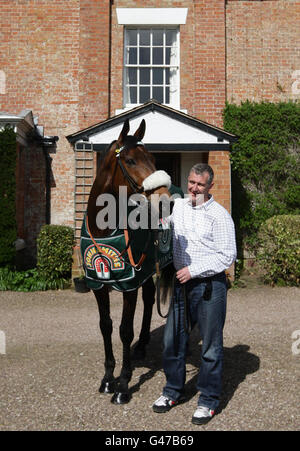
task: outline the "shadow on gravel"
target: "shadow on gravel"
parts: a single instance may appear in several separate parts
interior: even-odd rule
[[[259,357],[249,351],[251,346],[244,344],[239,344],[230,348],[224,347],[223,389],[218,412],[219,414],[225,408],[233,396],[240,383],[244,381],[247,375],[258,371],[260,365],[260,361]],[[151,332],[151,339],[148,346],[146,358],[142,362],[137,361],[133,362],[133,368],[143,367],[147,367],[150,369],[140,377],[139,380],[130,390],[132,394],[140,390],[142,384],[154,377],[155,373],[162,370],[162,349],[164,325]],[[197,327],[191,332],[187,362],[195,367],[195,371],[198,371],[201,349],[201,340]],[[185,384],[186,402],[198,394],[196,388],[197,380],[197,373]]]

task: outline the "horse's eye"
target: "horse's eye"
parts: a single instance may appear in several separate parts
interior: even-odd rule
[[[132,166],[136,165],[136,163],[134,159],[129,158],[125,160],[125,161],[128,166]]]

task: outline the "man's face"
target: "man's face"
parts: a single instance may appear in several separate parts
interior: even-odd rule
[[[208,183],[209,175],[207,171],[200,175],[195,173],[194,171],[191,171],[188,177],[188,193],[193,206],[197,205],[201,205],[202,203],[207,201],[208,199],[209,190],[212,188],[213,184],[212,182],[209,186]]]

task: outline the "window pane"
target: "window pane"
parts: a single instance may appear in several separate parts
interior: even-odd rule
[[[176,42],[176,30],[167,30],[166,33],[166,44],[167,46],[171,46],[175,44]]]
[[[150,85],[150,69],[146,68],[141,68],[140,71],[140,84],[145,84]]]
[[[153,45],[159,45],[163,46],[163,37],[164,33],[163,30],[153,30]]]
[[[166,77],[165,82],[168,86],[170,83],[170,69],[168,68],[165,69]]]
[[[170,89],[171,88],[167,87],[165,89],[165,103],[168,104],[170,103]]]
[[[170,65],[170,61],[171,57],[170,58],[171,52],[171,48],[167,48],[165,49],[166,53],[165,60],[165,64]]]
[[[163,48],[153,48],[153,64],[159,65],[157,64],[163,64]]]
[[[172,48],[168,47],[165,49],[166,53],[165,55],[166,59],[165,64],[170,65],[168,64],[174,65],[178,64],[177,59],[177,49],[173,47]]]
[[[128,103],[137,103],[137,88],[135,87],[130,87],[130,98]]]
[[[128,83],[131,84],[137,84],[137,69],[135,68],[128,68]]]
[[[127,64],[137,64],[137,48],[130,48],[128,49],[127,50]]]
[[[163,69],[161,68],[153,68],[153,83],[154,85],[163,84]]]
[[[137,45],[137,30],[127,30],[127,45]]]
[[[140,61],[139,61],[141,65],[150,64],[150,48],[140,48]]]
[[[140,90],[140,103],[143,103],[149,100],[150,98],[150,87],[141,87]]]
[[[160,102],[163,102],[163,87],[153,87],[153,98]]]
[[[148,29],[141,29],[140,32],[140,45],[150,45],[150,30]]]

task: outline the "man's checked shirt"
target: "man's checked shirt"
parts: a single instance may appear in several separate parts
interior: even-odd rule
[[[209,277],[221,272],[230,267],[236,258],[236,245],[234,224],[231,217],[225,208],[216,202],[211,195],[209,200],[201,205],[193,207],[189,198],[175,200],[174,207],[171,215],[168,219],[173,223],[173,261],[176,271],[186,266],[188,267],[192,278],[201,277]]]

